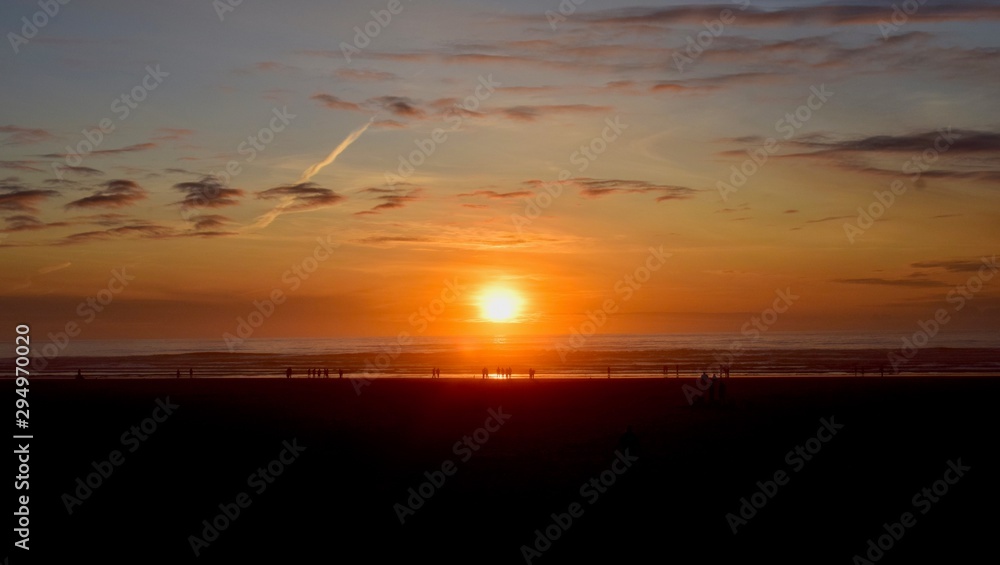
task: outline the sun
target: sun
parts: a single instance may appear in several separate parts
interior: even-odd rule
[[[523,301],[517,293],[508,289],[502,288],[491,288],[486,290],[481,294],[480,301],[481,315],[485,320],[500,323],[515,321],[519,316]]]

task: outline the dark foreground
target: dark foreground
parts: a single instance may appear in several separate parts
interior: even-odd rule
[[[33,381],[31,392],[30,491],[10,491],[8,512],[16,511],[15,494],[30,494],[30,552],[8,546],[9,562],[178,563],[380,563],[392,558],[446,563],[524,563],[527,546],[531,563],[629,562],[656,563],[853,563],[855,554],[877,563],[976,562],[993,553],[1000,498],[996,416],[1000,378],[761,378],[730,380],[724,404],[689,406],[681,387],[691,379],[542,381],[384,380],[356,390],[349,380],[218,380]],[[759,503],[754,515],[744,504],[745,522],[738,522],[743,497]],[[630,424],[638,440],[621,438]]]

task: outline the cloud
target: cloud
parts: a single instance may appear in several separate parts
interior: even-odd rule
[[[937,261],[927,261],[912,263],[911,266],[915,268],[926,269],[944,269],[945,271],[962,273],[967,272],[978,272],[985,264],[983,260],[939,260]]]
[[[740,26],[786,26],[799,27],[810,24],[825,25],[876,25],[881,21],[886,21],[893,13],[883,5],[828,5],[798,6],[773,9],[750,7],[744,10],[730,6]],[[720,10],[719,6],[701,6],[684,5],[671,7],[644,7],[617,9],[575,14],[572,19],[573,23],[604,26],[619,25],[676,25],[680,24],[701,25],[703,21],[718,19]],[[921,23],[935,22],[993,20],[1000,19],[1000,7],[978,3],[957,2],[937,5],[925,4],[918,9]]]
[[[375,104],[379,107],[397,116],[415,119],[421,119],[426,117],[426,112],[418,107],[415,101],[407,97],[393,96],[383,96],[374,98],[367,101]]]
[[[688,187],[669,185],[663,185],[637,180],[578,178],[572,178],[560,183],[578,187],[580,196],[589,199],[594,199],[617,194],[660,194],[654,200],[658,202],[693,198],[697,191]],[[532,180],[524,183],[535,186],[543,186],[545,182],[538,180]]]
[[[131,239],[160,239],[174,236],[176,232],[173,228],[147,223],[139,223],[105,230],[85,232],[70,235],[60,240],[59,244],[66,245],[84,243],[95,241],[126,238]]]
[[[809,224],[814,223],[820,223],[844,219],[851,219],[851,216],[830,216],[806,221],[805,223]]]
[[[816,160],[845,171],[887,177],[899,177],[905,174],[913,175],[920,170],[918,182],[928,179],[946,179],[1000,183],[1000,161],[995,157],[1000,151],[1000,133],[992,131],[947,128],[902,134],[890,134],[837,139],[833,134],[818,132],[785,143],[805,151],[778,155],[777,159],[799,159]],[[758,145],[765,141],[757,136],[747,136],[719,141]],[[720,151],[721,156],[746,156],[744,151]],[[930,161],[924,156],[926,151],[934,151],[934,160]],[[910,158],[901,167],[899,161],[901,156]],[[931,162],[935,163],[936,169],[927,169]]]
[[[358,81],[375,82],[392,80],[398,78],[395,74],[387,72],[365,69],[356,69],[344,68],[336,71],[336,75],[341,78],[352,81]]]
[[[394,243],[413,243],[428,242],[432,241],[431,238],[420,236],[372,236],[355,240],[359,243],[379,245],[377,244]]]
[[[585,104],[568,104],[566,105],[525,105],[503,108],[497,111],[504,117],[519,121],[532,122],[543,116],[570,114],[589,114],[594,113],[607,114],[613,111],[613,108],[609,106],[596,106]]]
[[[59,168],[61,172],[69,172],[77,175],[88,176],[100,176],[105,175],[103,171],[94,168],[81,166],[60,166]]]
[[[474,197],[478,196],[493,199],[527,198],[533,196],[535,193],[531,191],[514,191],[501,193],[491,190],[478,190],[473,192],[458,194],[459,197]]]
[[[38,212],[37,205],[52,197],[60,195],[57,191],[46,189],[32,189],[20,184],[16,178],[9,178],[0,181],[0,210],[11,212],[34,214]]]
[[[408,204],[419,199],[422,192],[421,188],[408,189],[400,188],[390,189],[375,187],[362,189],[362,193],[371,193],[380,194],[375,199],[383,202],[368,210],[354,213],[359,216],[366,215],[374,215],[386,210],[402,208]]]
[[[194,225],[195,230],[200,231],[216,230],[232,223],[228,217],[221,215],[200,215],[192,217],[189,219]]]
[[[98,190],[91,195],[71,202],[65,205],[65,209],[78,208],[119,208],[129,206],[139,201],[147,198],[147,191],[132,180],[114,179],[103,184],[103,189]]]
[[[89,156],[100,156],[115,155],[119,154],[144,151],[156,148],[158,145],[155,143],[148,142],[144,143],[135,144],[116,149],[98,150],[93,151],[87,154]],[[50,153],[41,156],[48,158],[63,159],[71,155],[70,154]]]
[[[10,125],[0,126],[0,134],[5,134],[6,136],[2,143],[5,145],[25,145],[37,143],[50,140],[56,137],[46,130],[35,128],[26,128]]]
[[[71,219],[76,223],[83,223],[103,226],[106,227],[119,226],[131,220],[129,215],[117,213],[103,213],[83,216],[76,216]]]
[[[0,169],[16,170],[28,172],[44,172],[43,170],[34,166],[39,163],[38,161],[28,160],[4,160],[0,162]]]
[[[56,227],[63,227],[71,224],[63,222],[46,223],[34,216],[22,214],[5,218],[6,227],[1,231],[5,233],[9,233],[25,231],[32,231]]]
[[[923,288],[934,287],[944,287],[949,285],[943,282],[918,278],[896,279],[874,278],[852,278],[850,279],[834,279],[833,282],[848,284],[891,286]]]
[[[362,107],[357,103],[346,101],[330,94],[317,94],[310,97],[310,99],[319,101],[325,106],[329,108],[357,111],[364,111]]]
[[[153,137],[152,140],[179,140],[190,136],[194,134],[196,130],[180,128],[157,128],[158,135]]]
[[[204,208],[217,208],[239,204],[238,199],[245,194],[242,189],[228,188],[217,178],[209,176],[196,181],[184,182],[173,185],[174,189],[184,193],[184,199],[175,203],[185,209]]]
[[[947,153],[993,153],[1000,152],[1000,133],[988,131],[949,128],[897,135],[877,135],[837,141],[819,141],[799,140],[791,143],[799,146],[817,150],[819,154],[842,153],[920,153],[928,149],[938,148],[939,151],[947,147]],[[817,155],[815,152],[805,155]]]
[[[289,212],[310,210],[333,205],[345,200],[343,196],[336,194],[333,190],[320,187],[314,183],[308,183],[280,186],[263,191],[256,194],[256,198],[265,200],[280,199],[285,201],[281,209]]]

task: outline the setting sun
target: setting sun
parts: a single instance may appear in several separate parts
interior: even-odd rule
[[[518,317],[522,305],[522,301],[519,295],[508,289],[491,288],[484,291],[481,296],[480,303],[482,317],[486,320],[493,322],[512,322]]]

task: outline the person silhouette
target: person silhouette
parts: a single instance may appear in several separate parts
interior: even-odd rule
[[[611,370],[610,365],[607,369],[607,378],[610,379],[611,377]]]
[[[77,380],[83,380],[84,378],[82,374],[82,370],[80,369],[79,368],[76,377]]]
[[[324,378],[329,378],[329,370],[328,368],[324,368]]]
[[[338,371],[339,373],[339,378],[342,379],[343,377],[344,372],[343,369],[339,369]]]
[[[193,368],[189,368],[189,378],[193,378]]]
[[[292,375],[292,370],[289,366],[286,370],[286,378],[290,379]]]

